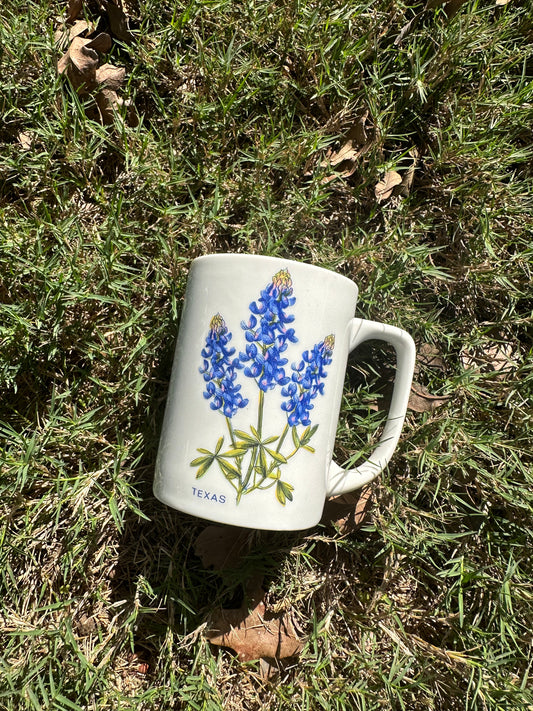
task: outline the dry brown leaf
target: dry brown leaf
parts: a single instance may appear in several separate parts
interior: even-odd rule
[[[89,30],[89,23],[84,20],[77,20],[69,29],[68,37],[69,41]]]
[[[375,195],[378,202],[382,202],[390,198],[393,193],[395,187],[402,183],[402,177],[395,171],[387,171],[383,179],[376,184],[375,191]]]
[[[89,40],[87,46],[93,49],[102,54],[103,54],[109,51],[112,45],[112,40],[109,34],[102,32],[95,37]]]
[[[77,18],[81,11],[83,3],[82,0],[68,0],[67,18],[67,22],[72,22]]]
[[[274,615],[268,613],[263,599],[265,594],[258,588],[252,598],[250,610],[246,602],[238,609],[229,610],[219,609],[212,614],[210,622],[205,632],[206,637],[212,644],[233,649],[241,661],[257,660],[262,658],[273,659],[280,659],[298,655],[304,645],[298,637],[288,614]]]
[[[357,167],[357,162],[360,157],[370,149],[372,141],[367,132],[367,123],[369,112],[367,111],[358,117],[344,138],[344,142],[338,151],[328,151],[320,167],[331,167],[338,168],[338,171],[322,180],[322,183],[328,183],[337,178],[347,178],[354,174]]]
[[[121,7],[110,0],[102,0],[102,5],[107,13],[110,27],[112,34],[118,39],[124,42],[129,43],[133,40],[133,36],[129,30],[128,19],[122,7]]]
[[[423,15],[425,10],[419,12],[404,25],[400,31],[394,42],[395,46],[399,45],[405,38],[405,37],[409,35],[411,31],[415,26]]]
[[[107,88],[116,91],[120,89],[125,80],[126,72],[125,68],[117,67],[107,63],[96,69],[96,82],[99,84],[105,84]]]
[[[413,382],[408,403],[408,408],[413,411],[421,413],[426,412],[431,412],[448,402],[451,396],[441,396],[431,395],[427,388],[419,383]]]
[[[268,660],[261,657],[259,667],[259,673],[260,677],[263,681],[267,681],[272,682],[279,674],[279,669],[278,665],[272,663]]]
[[[94,632],[97,628],[97,623],[94,617],[90,617],[84,613],[74,621],[75,626],[77,631],[81,636],[85,636],[89,635]]]
[[[417,148],[414,146],[410,149],[409,154],[412,159],[412,163],[404,174],[402,180],[400,192],[404,195],[409,195],[411,190],[414,179],[416,169],[420,158],[420,154]]]
[[[496,3],[494,3],[498,6],[503,6],[508,4],[511,0],[496,0]]]
[[[114,123],[115,112],[119,110],[123,103],[122,99],[118,96],[117,92],[111,89],[103,88],[98,91],[94,97],[100,113],[101,120],[104,125],[108,125]]]
[[[66,75],[75,89],[80,90],[85,93],[93,89],[96,85],[96,70],[98,63],[98,55],[95,49],[89,46],[90,41],[80,37],[75,37],[72,41],[67,51],[58,62],[58,73]]]
[[[467,350],[463,351],[460,355],[460,361],[463,367],[467,370],[473,370],[479,372],[491,372],[496,373],[496,378],[500,380],[506,379],[512,370],[516,367],[516,363],[513,358],[514,355],[512,345],[508,343],[496,343],[477,353],[472,353]]]
[[[22,150],[28,151],[33,147],[34,139],[35,137],[33,133],[29,132],[20,132],[18,135],[18,141],[22,148]]]
[[[209,525],[198,536],[194,545],[194,552],[202,561],[203,567],[208,568],[212,566],[215,570],[223,570],[235,568],[239,565],[250,538],[250,530],[236,527]]]
[[[352,126],[345,137],[345,141],[339,150],[332,153],[326,157],[326,162],[334,167],[347,160],[351,161],[355,159],[359,156],[361,148],[367,143],[368,139],[365,126],[368,115],[367,111]]]
[[[421,343],[417,349],[417,354],[415,366],[415,374],[419,373],[422,367],[430,369],[436,372],[445,372],[446,368],[445,363],[440,350],[435,346],[429,343]]]
[[[373,490],[371,486],[365,486],[359,491],[332,497],[327,500],[323,510],[322,521],[326,524],[332,524],[338,529],[340,533],[345,534],[355,530],[360,527],[368,515],[370,508],[372,492]]]

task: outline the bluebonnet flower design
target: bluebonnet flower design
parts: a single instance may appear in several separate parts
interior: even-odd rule
[[[287,386],[282,388],[282,396],[290,398],[281,404],[281,408],[287,412],[289,425],[295,426],[300,423],[305,426],[311,424],[309,414],[314,406],[312,402],[318,395],[324,393],[324,384],[323,380],[327,377],[326,366],[331,363],[335,340],[334,335],[330,334],[321,342],[315,345],[310,353],[307,349],[302,355],[302,359],[298,365],[292,364],[293,373],[291,381]]]
[[[229,435],[229,441],[220,436],[213,449],[197,448],[199,455],[190,462],[191,466],[196,468],[196,478],[200,478],[213,468],[218,469],[235,492],[237,504],[245,496],[256,490],[274,489],[275,496],[282,506],[293,500],[294,486],[282,477],[282,472],[290,460],[303,450],[314,451],[310,444],[318,425],[311,426],[310,412],[318,395],[324,394],[324,380],[327,375],[326,368],[332,361],[335,339],[333,334],[327,336],[310,350],[304,350],[300,363],[291,365],[292,374],[285,372],[288,359],[285,354],[290,343],[298,343],[292,323],[296,319],[287,310],[295,304],[292,279],[288,269],[280,269],[261,292],[258,300],[249,304],[249,320],[240,322],[245,338],[245,350],[236,355],[236,349],[229,344],[233,337],[220,313],[211,318],[205,344],[201,351],[203,363],[199,369],[205,383],[204,398],[210,402],[210,408],[224,415]],[[257,423],[246,430],[235,427],[233,417],[240,410],[248,405],[249,400],[241,394],[241,385],[237,382],[240,369],[248,379],[253,380],[259,391],[257,399]],[[266,393],[279,387],[276,408],[282,398],[281,409],[287,414],[287,421],[279,434],[264,432],[267,427],[264,416]],[[303,431],[298,431],[298,425],[303,425]]]
[[[288,361],[281,355],[287,348],[288,342],[297,342],[294,329],[287,326],[294,321],[294,316],[286,313],[287,309],[295,303],[290,273],[285,268],[274,275],[271,282],[261,292],[257,302],[252,302],[249,307],[251,314],[248,322],[241,322],[247,343],[245,352],[240,353],[239,358],[242,363],[249,363],[244,370],[245,375],[255,379],[260,389],[264,392],[279,385],[285,386],[290,379],[285,373],[284,367]]]
[[[214,410],[221,410],[225,416],[230,418],[241,408],[245,407],[248,403],[248,399],[244,399],[240,393],[241,385],[236,384],[237,372],[242,366],[238,358],[231,359],[235,352],[235,348],[229,348],[228,344],[232,337],[221,315],[217,313],[211,320],[205,346],[200,353],[204,359],[203,366],[199,369],[206,383],[206,389],[203,394],[206,399],[211,400],[210,407]]]

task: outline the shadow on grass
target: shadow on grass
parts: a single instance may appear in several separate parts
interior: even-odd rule
[[[251,581],[261,581],[267,603],[293,606],[295,598],[304,601],[297,604],[300,612],[310,620],[303,634],[311,633],[312,618],[319,619],[327,613],[332,601],[342,595],[344,602],[360,613],[383,582],[384,568],[380,561],[380,538],[375,532],[358,530],[367,517],[361,515],[357,524],[348,523],[348,530],[339,531],[339,520],[344,526],[356,508],[357,496],[325,504],[322,521],[312,529],[290,532],[265,531],[217,525],[173,510],[155,499],[152,493],[152,483],[159,435],[163,418],[166,389],[174,348],[168,347],[153,374],[150,390],[151,417],[139,412],[139,421],[146,423],[143,432],[145,454],[131,483],[138,492],[142,517],[130,510],[126,513],[120,539],[118,557],[112,580],[112,603],[122,617],[132,651],[140,661],[153,668],[171,638],[175,638],[175,650],[189,642],[194,643],[216,609],[246,609],[247,594]],[[348,371],[348,387],[354,390],[374,385],[374,374],[356,365],[369,359],[372,350],[362,348],[353,368]],[[304,584],[298,571],[303,567],[309,579]],[[356,571],[356,581],[348,579]],[[390,381],[385,378],[385,392]]]

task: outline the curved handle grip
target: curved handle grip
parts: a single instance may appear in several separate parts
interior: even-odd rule
[[[397,445],[401,432],[407,408],[414,368],[416,351],[413,340],[409,334],[400,328],[362,319],[354,318],[352,322],[352,332],[349,345],[350,352],[365,340],[376,339],[386,341],[395,347],[397,361],[395,382],[389,411],[384,430],[377,446],[368,459],[358,467],[348,470],[344,470],[332,461],[329,470],[327,482],[327,496],[337,495],[358,489],[373,480],[387,465]]]

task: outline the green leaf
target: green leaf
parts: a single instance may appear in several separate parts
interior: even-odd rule
[[[300,445],[303,446],[307,445],[312,438],[318,428],[318,425],[312,426],[314,427],[308,426],[304,431],[300,439]]]
[[[304,430],[300,438],[300,445],[302,445],[306,444],[309,440],[310,425]]]
[[[258,441],[258,439],[253,437],[249,434],[243,431],[239,430],[234,430],[235,435],[244,443],[248,444],[249,445],[256,445]]]
[[[220,457],[229,458],[236,458],[241,457],[245,455],[249,448],[248,446],[242,447],[238,446],[232,449],[231,449],[226,452],[219,455]]]
[[[293,495],[292,493],[294,489],[294,487],[286,482],[280,481],[279,481],[277,485],[278,486],[282,488],[284,495],[285,496],[287,500],[292,501],[293,499]]]
[[[263,448],[260,448],[259,453],[259,463],[257,469],[260,475],[264,478],[268,475],[268,468],[265,451]]]
[[[291,432],[294,445],[297,450],[300,446],[300,439],[299,439],[296,426],[293,426]]]
[[[262,444],[264,445],[271,444],[279,439],[279,437],[277,436],[273,436],[263,440]]]
[[[207,461],[211,462],[213,459],[213,457],[210,453],[209,456],[198,457],[190,462],[190,466],[196,467],[201,465],[207,462]]]
[[[222,447],[224,441],[224,437],[220,437],[217,443],[215,450],[215,454],[218,455]]]
[[[280,478],[280,469],[278,468],[272,472],[268,474],[268,478],[276,480]]]
[[[315,450],[316,449],[309,445],[304,445],[303,448],[304,449],[314,454]]]
[[[201,465],[196,473],[196,477],[197,479],[205,475],[214,460],[213,456]]]
[[[285,505],[286,501],[286,497],[282,484],[282,482],[278,481],[276,487],[276,497],[281,504]]]
[[[260,441],[260,437],[258,432],[256,428],[254,426],[250,426],[251,431],[254,436],[255,436],[256,440],[256,441]]]
[[[287,459],[280,453],[268,448],[265,449],[268,453],[276,462],[284,464],[287,463]]]
[[[222,459],[217,459],[218,463],[221,470],[227,479],[240,479],[241,473],[237,467]]]

